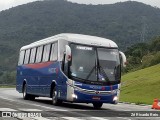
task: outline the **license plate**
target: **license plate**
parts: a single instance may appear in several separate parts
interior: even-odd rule
[[[95,100],[100,100],[100,97],[96,96],[93,96],[92,99]]]

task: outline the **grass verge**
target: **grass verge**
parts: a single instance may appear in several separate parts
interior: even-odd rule
[[[143,69],[133,72],[127,74],[123,76],[122,77],[122,85],[121,90],[120,101],[136,103],[137,104],[151,104],[153,103],[153,99],[156,98],[160,99],[160,64],[157,65]]]
[[[15,85],[0,85],[0,88],[15,88],[17,86]]]

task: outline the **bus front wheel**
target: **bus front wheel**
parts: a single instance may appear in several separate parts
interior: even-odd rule
[[[52,91],[52,101],[53,105],[57,105],[56,106],[61,104],[62,102],[63,101],[59,100],[57,94],[58,96],[56,89],[56,87],[54,87],[54,89]]]
[[[102,107],[103,103],[93,103],[93,107],[96,109],[100,109]]]

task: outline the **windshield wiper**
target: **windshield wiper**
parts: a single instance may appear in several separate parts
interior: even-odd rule
[[[89,73],[86,78],[87,81],[93,72],[95,68],[95,72],[96,72],[97,64],[95,59],[95,66],[93,66],[93,67]]]
[[[99,73],[99,74],[103,73],[102,74],[106,81],[107,79],[109,82],[109,79],[102,66],[99,65],[101,64],[98,65]]]
[[[97,80],[99,80],[99,76],[101,72],[104,78],[105,76],[105,81],[106,79],[109,83],[109,79],[103,68],[100,64],[99,62],[98,51],[97,53],[97,63],[98,67],[97,67],[99,71],[98,73],[97,71]]]
[[[88,81],[88,79],[91,75],[96,67],[96,64],[91,70],[87,76],[86,78]]]

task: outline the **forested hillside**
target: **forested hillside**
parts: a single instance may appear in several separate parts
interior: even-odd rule
[[[126,68],[124,70],[125,74],[127,72],[134,71],[140,69],[141,69],[152,66],[158,64],[160,64],[160,35],[159,37],[155,37],[151,42],[147,43],[138,43],[133,45],[127,49],[125,53],[127,57],[128,64]]]
[[[60,33],[77,33],[86,34],[108,38],[114,40],[123,51],[127,49],[127,47],[139,42],[147,42],[154,37],[160,35],[160,9],[149,6],[142,3],[130,1],[126,2],[120,2],[115,4],[107,5],[89,5],[79,4],[68,2],[64,0],[47,0],[45,1],[39,1],[22,5],[0,12],[0,74],[0,78],[10,75],[10,72],[15,70],[17,62],[18,54],[20,47],[34,41]],[[13,71],[11,75],[12,77]]]

